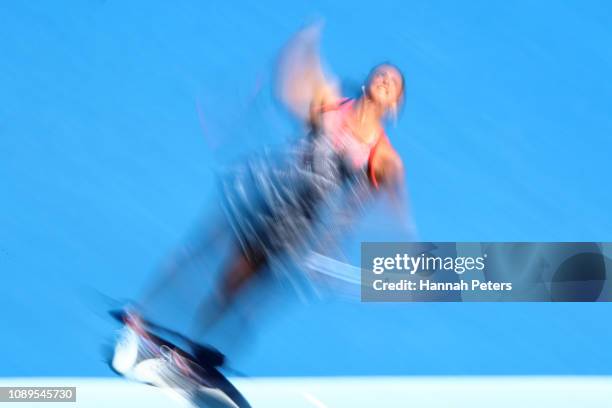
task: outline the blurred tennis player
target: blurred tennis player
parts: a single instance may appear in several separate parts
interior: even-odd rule
[[[232,243],[213,299],[204,299],[197,314],[193,338],[197,338],[221,316],[260,271],[269,270],[287,280],[305,279],[299,272],[312,273],[303,264],[309,253],[325,253],[363,212],[364,205],[384,194],[401,205],[403,178],[403,164],[384,131],[385,121],[396,118],[404,97],[404,79],[397,67],[386,62],[374,67],[365,80],[358,96],[354,98],[343,97],[336,82],[323,71],[318,50],[320,28],[312,26],[298,33],[284,49],[279,60],[276,81],[277,97],[290,112],[307,126],[307,135],[281,152],[255,155],[220,178],[222,205],[227,221],[226,228],[232,235]],[[122,314],[125,325],[122,336],[115,349],[112,365],[115,370],[125,376],[156,384],[181,383],[175,379],[169,381],[168,362],[175,368],[189,365],[181,362],[182,353],[171,353],[172,347],[165,347],[166,353],[161,353],[159,339],[148,334],[151,323],[143,317],[136,306]],[[166,285],[161,281],[152,292],[163,291]],[[160,376],[161,366],[166,372]]]

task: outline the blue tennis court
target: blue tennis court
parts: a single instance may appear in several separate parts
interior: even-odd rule
[[[82,1],[4,3],[0,11],[0,284],[0,383],[71,382],[79,386],[79,406],[164,404],[158,390],[119,381],[104,363],[102,349],[113,337],[117,327],[106,315],[106,297],[120,301],[136,297],[153,272],[192,231],[212,206],[215,169],[254,149],[284,142],[302,131],[280,111],[271,96],[275,56],[286,40],[306,23],[324,20],[322,52],[327,64],[349,90],[357,89],[373,64],[389,60],[404,70],[407,96],[400,119],[387,132],[405,162],[413,238],[428,241],[611,241],[612,233],[610,174],[611,133],[612,5],[604,1],[435,2],[415,1],[203,2],[187,0],[177,2],[90,0]],[[501,406],[602,407],[610,401],[612,366],[612,306],[608,303],[409,303],[369,304],[332,298],[301,302],[282,294],[270,302],[243,345],[230,347],[232,367],[248,375],[235,381],[256,406],[326,407],[363,406]],[[390,224],[374,216],[354,238],[354,242],[407,239]],[[358,245],[348,254],[357,260]]]

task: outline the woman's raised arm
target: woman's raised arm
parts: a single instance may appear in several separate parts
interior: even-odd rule
[[[321,106],[337,101],[339,97],[335,81],[324,72],[319,53],[319,42],[321,31],[321,24],[309,26],[296,34],[283,49],[278,60],[276,84],[276,92],[279,99],[289,110],[293,114],[303,121],[309,123],[315,123]]]

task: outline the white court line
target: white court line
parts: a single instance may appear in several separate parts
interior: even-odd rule
[[[305,399],[312,403],[315,407],[320,408],[327,408],[327,407],[324,403],[319,400],[314,396],[311,394],[307,392],[302,392],[302,396],[303,395]]]
[[[612,377],[598,376],[490,376],[415,377],[329,377],[231,378],[232,382],[255,408],[450,408],[612,408]],[[77,403],[53,403],[53,408],[105,408],[140,407],[155,408],[188,407],[187,401],[175,401],[156,388],[115,378],[0,378],[0,386],[73,386],[77,388]],[[18,403],[0,403],[2,407],[48,406],[47,405]]]

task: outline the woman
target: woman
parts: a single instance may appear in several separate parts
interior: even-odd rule
[[[385,119],[395,117],[403,100],[404,80],[398,69],[390,64],[381,64],[372,69],[361,90],[361,95],[354,99],[341,97],[334,83],[324,75],[317,51],[319,28],[310,27],[297,34],[281,55],[278,68],[277,96],[284,105],[308,127],[308,135],[282,154],[254,156],[219,180],[223,201],[222,206],[234,237],[231,251],[222,273],[219,286],[214,297],[203,302],[196,319],[194,338],[207,330],[224,312],[258,272],[266,269],[280,274],[289,281],[296,281],[296,270],[307,270],[302,261],[310,252],[325,252],[338,234],[362,209],[364,202],[387,191],[396,201],[401,197],[402,163],[386,135],[383,126]],[[131,311],[125,318],[127,334],[133,346],[135,337],[140,353],[129,353],[117,346],[112,368],[128,377],[136,364],[157,357],[137,312]],[[161,283],[143,300],[145,304],[168,285]],[[149,378],[140,376],[140,380],[156,383]]]
[[[361,95],[355,99],[341,97],[334,83],[324,76],[317,50],[319,28],[311,27],[299,33],[289,44],[281,55],[278,71],[277,95],[283,104],[307,126],[309,136],[279,158],[266,156],[249,161],[246,171],[235,172],[237,177],[229,176],[221,182],[224,201],[224,209],[239,244],[231,257],[219,292],[223,298],[230,300],[257,271],[267,267],[279,270],[279,259],[291,258],[293,268],[308,250],[323,250],[331,240],[321,238],[321,217],[347,218],[347,214],[355,213],[350,206],[359,206],[372,194],[387,191],[397,203],[401,197],[402,177],[402,162],[385,134],[383,123],[386,118],[395,117],[403,100],[404,78],[395,66],[386,63],[373,67],[362,88]],[[336,219],[331,222],[337,226],[343,222]]]

